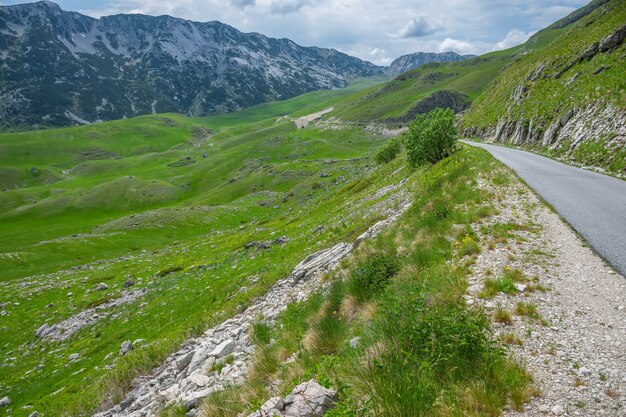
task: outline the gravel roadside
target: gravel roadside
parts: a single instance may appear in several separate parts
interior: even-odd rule
[[[523,363],[534,377],[539,394],[522,411],[506,410],[505,416],[534,416],[557,415],[588,416],[626,416],[626,279],[611,268],[584,243],[560,217],[545,206],[534,193],[516,179],[507,186],[495,188],[482,184],[494,197],[494,204],[498,213],[475,227],[482,242],[490,242],[477,257],[472,269],[467,297],[468,303],[481,303],[494,316],[494,331],[509,345],[512,355]],[[492,298],[485,297],[484,282],[516,270],[521,271],[523,277],[507,295],[501,292]],[[494,239],[493,228],[497,224],[517,225],[507,239]],[[530,305],[537,310],[524,311]]]

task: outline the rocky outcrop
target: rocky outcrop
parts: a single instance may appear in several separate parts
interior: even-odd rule
[[[354,247],[352,243],[342,243],[308,256],[296,266],[289,276],[280,280],[263,296],[258,299],[243,312],[206,331],[202,336],[185,342],[179,350],[168,357],[163,364],[151,374],[136,378],[131,385],[131,390],[121,402],[108,410],[97,413],[96,417],[141,417],[154,415],[167,404],[180,404],[193,413],[205,397],[228,386],[241,384],[245,381],[254,351],[254,346],[248,336],[250,326],[261,317],[268,324],[272,325],[289,303],[302,301],[321,287],[321,275],[336,268],[341,260],[350,254]],[[290,396],[272,403],[270,407],[286,416],[316,416],[331,405],[335,393],[320,386],[312,380],[298,386]],[[398,205],[387,223],[373,225],[365,235],[372,238],[381,231],[383,224],[388,225],[399,217],[411,205],[406,202]]]
[[[312,380],[299,384],[286,398],[273,397],[264,403],[259,410],[249,415],[248,417],[266,417],[270,416],[285,417],[321,417],[333,406],[337,398],[337,391],[325,388],[315,380]]]
[[[626,25],[623,25],[615,31],[605,38],[599,43],[598,48],[599,52],[607,52],[612,50],[616,48],[622,44],[626,38]]]
[[[144,295],[147,289],[144,289],[126,292],[120,297],[91,308],[86,309],[75,315],[59,323],[52,325],[45,323],[38,328],[35,332],[36,336],[45,340],[54,341],[59,341],[67,339],[82,328],[92,325],[106,317],[112,314],[112,309],[132,302]],[[99,286],[106,285],[101,283],[96,289],[100,291],[106,289]]]
[[[546,127],[531,120],[500,119],[495,128],[479,129],[473,127],[465,128],[462,133],[467,137],[476,137],[490,142],[509,143],[518,146],[528,146],[532,148],[554,151],[566,158],[571,158],[577,147],[586,142],[600,142],[613,153],[626,152],[626,111],[613,105],[599,101],[590,104],[583,109],[573,108],[554,118],[552,122]],[[617,174],[626,174],[625,171]]]
[[[556,72],[553,77],[556,79],[560,78],[564,73],[568,71],[580,62],[593,59],[598,53],[610,53],[621,45],[626,38],[626,25],[623,25],[604,38],[602,41],[591,44],[579,55]],[[596,75],[600,72],[598,72],[593,75]]]
[[[456,113],[463,111],[469,107],[469,100],[467,95],[458,91],[440,90],[423,99],[418,102],[402,116],[386,119],[386,122],[393,123],[404,123],[412,121],[419,114],[425,114],[436,108],[450,108]]]

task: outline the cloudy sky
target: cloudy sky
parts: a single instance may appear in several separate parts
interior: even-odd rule
[[[120,13],[166,14],[196,21],[220,20],[245,32],[259,32],[271,37],[288,38],[301,45],[328,47],[383,65],[403,54],[420,51],[431,52],[452,51],[463,54],[477,54],[510,47],[523,42],[536,31],[555,21],[588,2],[588,0],[57,0],[63,9],[76,11],[96,17]],[[17,4],[25,1],[0,0],[0,4]]]

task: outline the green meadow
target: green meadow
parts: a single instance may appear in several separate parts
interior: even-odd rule
[[[11,397],[14,416],[28,415],[34,410],[46,410],[46,415],[85,415],[96,409],[106,397],[117,401],[134,377],[152,368],[187,338],[238,311],[288,273],[306,254],[355,237],[381,218],[378,207],[385,197],[371,198],[379,188],[405,180],[411,173],[399,160],[379,167],[372,156],[386,140],[359,128],[327,130],[311,127],[298,130],[286,115],[308,114],[351,91],[315,92],[290,101],[263,105],[234,115],[193,119],[171,113],[80,127],[0,135],[0,165],[3,171],[0,198],[0,264],[2,268],[0,295],[6,314],[1,317],[0,390]],[[143,291],[135,301],[109,308],[103,318],[60,341],[42,340],[34,334],[43,324],[54,325],[82,311],[117,299],[130,291]],[[140,348],[113,362],[123,341],[140,339]],[[244,248],[251,241],[270,241],[283,236],[290,238],[287,243],[271,245],[269,249]],[[109,288],[95,290],[101,282]]]

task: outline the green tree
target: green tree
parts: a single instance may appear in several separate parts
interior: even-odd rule
[[[454,112],[450,109],[437,108],[426,114],[417,116],[415,120],[409,124],[409,130],[406,141],[406,145],[409,163],[412,167],[416,167],[426,163],[436,163],[449,155],[455,145],[457,138],[457,133],[454,124]]]
[[[378,164],[384,164],[390,162],[397,157],[397,156],[401,151],[401,142],[395,139],[391,139],[384,145],[380,148],[375,157],[375,159]]]

